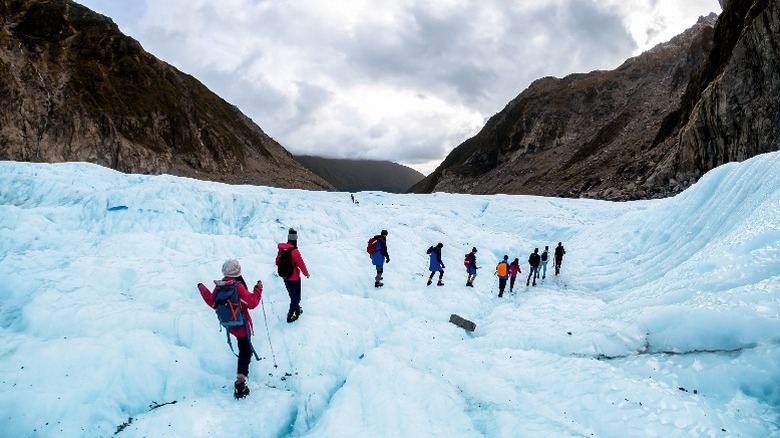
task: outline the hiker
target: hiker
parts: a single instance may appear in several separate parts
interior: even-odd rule
[[[301,273],[308,279],[310,276],[306,266],[298,249],[298,232],[291,227],[288,232],[288,236],[287,243],[278,243],[278,251],[275,262],[278,268],[278,275],[282,277],[290,299],[290,304],[287,316],[287,323],[291,323],[297,320],[302,313],[302,307],[300,306],[301,296]]]
[[[388,253],[386,239],[388,234],[388,230],[382,230],[380,234],[373,237],[369,242],[369,253],[373,264],[376,268],[375,285],[375,289],[383,286],[382,280],[383,278],[383,265],[390,262],[389,254]]]
[[[546,278],[547,265],[549,256],[549,246],[545,246],[545,250],[542,253],[540,257],[540,263],[539,270],[541,273],[542,280]]]
[[[503,295],[506,285],[509,274],[508,255],[504,255],[503,259],[496,267],[496,274],[499,280],[499,292],[498,297],[503,297]]]
[[[468,275],[467,278],[466,286],[473,287],[473,282],[477,275],[477,268],[478,270],[476,259],[477,248],[473,247],[470,253],[466,254],[464,262],[466,269]]]
[[[560,271],[560,265],[561,267],[563,257],[566,252],[560,241],[555,249],[554,255],[555,271],[555,275],[558,275]]]
[[[261,301],[263,289],[262,281],[258,280],[250,294],[246,283],[242,276],[241,267],[238,261],[234,259],[229,259],[224,262],[222,269],[223,279],[214,281],[216,287],[211,292],[203,283],[198,283],[198,288],[204,301],[213,308],[221,303],[225,305],[225,301],[230,299],[234,292],[238,294],[233,301],[237,303],[243,318],[243,325],[226,328],[228,343],[233,351],[230,335],[236,336],[239,353],[237,355],[237,374],[234,386],[234,397],[238,399],[246,397],[250,392],[246,383],[249,373],[249,366],[253,354],[259,359],[251,343],[251,336],[253,332],[252,320],[249,310],[255,308]],[[236,317],[234,309],[232,317]]]
[[[536,280],[539,275],[538,269],[540,262],[540,256],[538,253],[539,249],[535,248],[533,253],[529,257],[528,261],[530,266],[530,271],[526,285],[528,287],[531,280],[533,276],[533,286],[536,286]]]
[[[431,246],[427,251],[430,257],[430,263],[429,268],[431,272],[427,284],[429,287],[432,283],[432,279],[437,271],[439,274],[439,278],[436,286],[442,286],[444,285],[442,281],[444,273],[445,266],[442,259],[441,251],[443,247],[443,243],[439,242],[435,247]]]
[[[519,263],[519,258],[515,258],[509,265],[510,279],[510,293],[513,293],[513,288],[516,280],[517,274],[522,272]]]

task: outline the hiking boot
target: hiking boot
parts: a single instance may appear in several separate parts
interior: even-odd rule
[[[235,389],[234,390],[234,395],[235,399],[240,399],[244,398],[249,395],[250,391],[248,387],[244,381],[239,382],[237,381],[234,385]]]
[[[499,292],[498,297],[503,297],[503,292]]]
[[[303,312],[303,310],[301,306],[298,306],[298,307],[295,313],[296,313],[296,317],[299,317]]]
[[[430,286],[432,284],[432,280],[429,279],[427,282],[427,286]]]
[[[437,281],[437,286],[442,286],[445,284],[441,281],[439,281],[438,283]]]
[[[287,319],[287,323],[291,323],[297,320],[299,315],[296,311],[292,311],[294,312],[288,312]]]
[[[375,284],[375,288],[378,288],[383,286],[383,283],[378,281],[376,281]]]

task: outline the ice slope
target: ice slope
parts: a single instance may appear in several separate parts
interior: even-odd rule
[[[0,436],[479,436],[780,436],[780,347],[780,154],[772,153],[713,170],[686,192],[671,199],[623,203],[516,196],[358,194],[359,206],[351,203],[349,195],[217,184],[167,176],[125,175],[84,163],[49,165],[0,161]],[[236,364],[212,312],[199,297],[194,284],[219,278],[221,263],[230,256],[240,259],[248,281],[265,281],[264,305],[253,311],[256,346],[264,360],[251,364],[251,397],[235,402],[230,395]],[[568,248],[561,276],[550,275],[536,287],[525,287],[526,263],[514,294],[499,298],[493,268],[504,253],[523,262],[534,247],[555,246],[559,240]],[[303,280],[303,317],[293,325],[284,322],[289,298],[273,267],[276,243],[286,238],[288,226],[299,230],[301,251],[313,277]],[[385,288],[373,289],[373,269],[364,250],[367,238],[387,228],[391,261],[385,268]],[[444,242],[445,287],[426,286],[428,245]],[[473,288],[466,288],[461,258],[473,246],[478,247],[479,275]],[[452,312],[475,321],[477,330],[470,334],[447,322]]]

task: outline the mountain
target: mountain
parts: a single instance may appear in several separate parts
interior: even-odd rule
[[[348,192],[371,191],[382,191],[392,193],[405,193],[415,184],[424,178],[423,174],[413,169],[399,164],[385,161],[333,159],[310,156],[295,156],[295,159],[315,174],[319,176],[334,186],[336,190]]]
[[[286,150],[239,110],[213,93],[197,80],[147,53],[138,42],[122,34],[111,20],[69,0],[5,0],[0,3],[0,160],[46,162],[87,161],[128,173],[159,174],[165,173],[231,183],[243,183],[315,190],[332,189],[331,185],[299,165]]]
[[[561,79],[545,78],[536,81],[487,122],[480,132],[454,149],[434,172],[411,189],[417,193],[439,191],[482,194],[501,193],[625,200],[668,196],[687,187],[707,171],[723,163],[742,160],[761,153],[780,149],[780,46],[778,2],[765,0],[721,1],[724,9],[719,18],[712,14],[675,38],[627,61],[615,70],[571,75]]]

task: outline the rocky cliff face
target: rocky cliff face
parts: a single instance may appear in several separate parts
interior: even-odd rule
[[[100,164],[123,172],[153,174],[164,173],[232,183],[244,183],[306,189],[332,189],[331,185],[299,165],[286,150],[237,109],[211,92],[198,81],[150,55],[134,40],[122,34],[112,21],[69,0],[0,0],[0,159],[39,162],[84,161]]]
[[[675,146],[674,151],[658,170],[661,178],[681,180],[694,179],[710,169],[727,162],[744,160],[760,153],[780,150],[780,4],[777,0],[728,1],[715,30],[715,46],[699,78],[691,84],[683,102],[683,113],[689,116],[665,121],[675,128],[663,143]]]
[[[676,38],[626,62],[616,70],[573,75],[562,79],[546,78],[538,80],[489,120],[482,131],[456,148],[435,172],[412,188],[412,192],[510,193],[623,200],[666,196],[678,192],[715,166],[778,148],[779,93],[778,88],[778,5],[774,0],[725,1],[726,7],[720,17],[708,16]]]

